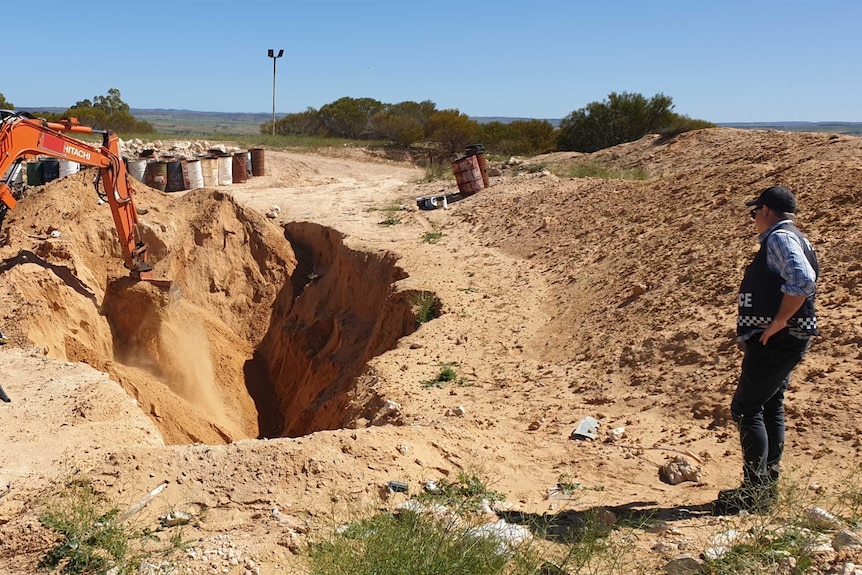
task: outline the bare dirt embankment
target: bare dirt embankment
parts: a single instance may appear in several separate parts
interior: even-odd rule
[[[173,507],[200,513],[192,534],[199,550],[228,546],[267,574],[302,563],[292,552],[310,530],[333,524],[330,508],[365,509],[380,504],[380,488],[394,478],[414,485],[466,471],[481,471],[519,512],[541,515],[612,505],[646,508],[692,529],[676,535],[642,534],[645,551],[662,536],[696,549],[709,522],[678,511],[704,504],[740,478],[737,436],[726,411],[741,357],[732,342],[737,281],[757,245],[744,202],[766,185],[785,185],[796,192],[801,208],[799,224],[818,247],[822,269],[819,304],[824,332],[797,373],[788,402],[788,470],[831,487],[859,463],[860,345],[862,141],[852,137],[714,129],[662,141],[652,137],[591,155],[555,154],[530,160],[548,166],[589,162],[648,172],[647,181],[562,179],[546,173],[506,172],[487,190],[436,212],[416,211],[414,198],[455,184],[421,184],[421,171],[389,161],[362,161],[348,148],[335,157],[267,152],[267,175],[227,188],[170,195],[134,186],[158,271],[174,279],[183,292],[179,302],[152,285],[128,285],[107,207],[98,205],[87,172],[45,186],[24,199],[6,220],[6,242],[0,249],[0,326],[12,342],[0,351],[0,379],[14,402],[0,406],[1,436],[8,451],[0,477],[12,490],[0,500],[0,571],[29,574],[52,537],[37,521],[36,496],[72,473],[86,473],[107,496],[131,503],[167,479],[167,490],[141,514],[144,523]],[[683,449],[703,459],[700,483],[663,484],[656,469]],[[574,442],[568,436],[585,415],[599,419],[602,431],[625,426],[623,441]],[[428,291],[442,300],[442,316],[416,330],[411,311],[413,296]],[[546,497],[562,476],[588,487],[567,502]],[[426,386],[445,363],[455,366],[463,384]],[[383,226],[383,208],[401,201],[400,224]],[[263,216],[274,203],[282,208],[276,221]],[[436,244],[422,240],[429,230],[444,233]],[[290,516],[289,522],[274,520],[273,507]],[[660,553],[647,551],[649,564],[661,564]],[[191,573],[196,560],[178,558]],[[461,405],[464,417],[445,415]]]

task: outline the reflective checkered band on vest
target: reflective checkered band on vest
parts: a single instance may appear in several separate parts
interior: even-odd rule
[[[738,327],[757,327],[769,325],[774,319],[770,317],[754,316],[738,316]],[[790,318],[798,327],[808,331],[812,331],[816,329],[817,323],[817,317],[806,317],[798,318]]]
[[[769,325],[772,321],[772,317],[747,316],[738,316],[738,327],[755,327]]]

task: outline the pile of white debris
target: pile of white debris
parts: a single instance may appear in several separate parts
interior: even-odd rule
[[[214,144],[204,140],[151,141],[146,141],[137,138],[120,142],[120,151],[122,156],[128,159],[135,159],[143,157],[170,157],[189,160],[203,157],[208,155],[229,154],[244,151],[240,147],[226,146],[221,143]]]

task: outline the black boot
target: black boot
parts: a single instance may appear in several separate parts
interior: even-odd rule
[[[740,487],[720,491],[717,499],[713,504],[712,515],[734,515],[744,510],[753,513],[763,514],[771,510],[777,499],[778,492],[776,483],[760,484],[743,483]]]

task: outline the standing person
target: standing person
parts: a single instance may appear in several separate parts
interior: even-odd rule
[[[712,509],[717,514],[735,513],[741,510],[767,511],[775,501],[785,438],[784,398],[792,372],[804,357],[812,336],[818,335],[814,302],[819,266],[811,243],[793,223],[797,207],[796,199],[787,188],[775,186],[763,190],[757,198],[746,203],[759,235],[760,249],[745,272],[738,298],[737,339],[744,353],[738,385],[731,403],[731,414],[739,429],[743,456],[743,482],[740,487],[721,491]]]

